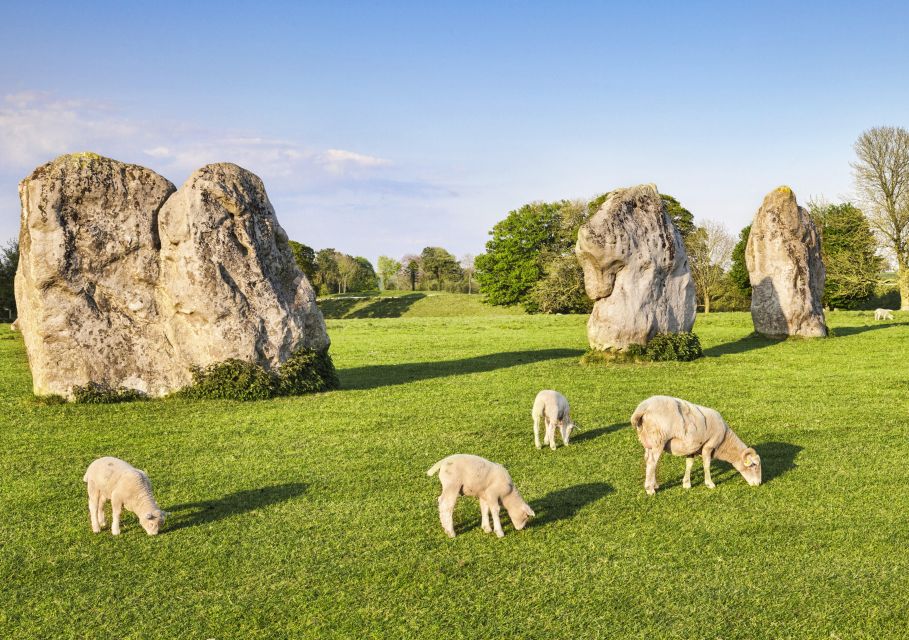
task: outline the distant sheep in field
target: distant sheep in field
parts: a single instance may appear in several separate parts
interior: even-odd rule
[[[534,511],[526,504],[506,469],[500,465],[478,456],[466,454],[455,454],[440,460],[427,471],[428,477],[438,473],[442,486],[442,493],[438,499],[439,515],[443,529],[449,537],[455,537],[452,514],[459,495],[475,496],[479,499],[481,511],[481,523],[483,531],[488,533],[493,530],[500,539],[504,534],[499,516],[500,504],[505,507],[516,530],[523,529],[529,518],[535,516]],[[493,527],[489,527],[491,518]]]
[[[884,320],[894,320],[893,313],[887,309],[879,308],[875,310],[874,317],[875,321]]]
[[[543,390],[538,393],[533,404],[532,413],[535,445],[538,450],[542,447],[539,436],[540,419],[544,420],[545,429],[544,444],[548,444],[552,450],[556,450],[555,435],[555,427],[559,427],[562,439],[564,445],[568,445],[571,434],[575,427],[570,415],[570,409],[567,399],[559,392],[552,390]]]
[[[636,428],[638,437],[645,450],[646,473],[644,490],[650,495],[654,495],[658,486],[656,480],[656,466],[664,450],[678,456],[686,456],[686,467],[683,483],[685,489],[691,488],[690,477],[695,455],[701,454],[703,461],[705,485],[711,489],[715,487],[710,474],[710,463],[714,457],[732,464],[753,487],[761,484],[761,460],[755,450],[746,446],[729,427],[717,411],[676,398],[665,396],[653,396],[640,403],[631,417],[631,424]]]
[[[141,525],[148,535],[156,535],[165,518],[165,512],[161,510],[153,497],[151,483],[146,473],[133,467],[125,461],[112,457],[103,457],[91,462],[82,480],[87,484],[92,531],[98,533],[105,525],[105,505],[108,499],[112,503],[112,520],[111,531],[113,535],[120,535],[120,514],[123,507],[137,515]]]

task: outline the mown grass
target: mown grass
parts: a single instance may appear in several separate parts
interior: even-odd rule
[[[906,638],[909,559],[909,441],[907,437],[909,324],[873,322],[869,314],[839,312],[829,317],[838,337],[829,340],[770,342],[752,336],[749,314],[714,314],[696,323],[707,357],[691,363],[582,366],[585,318],[543,316],[329,320],[333,356],[345,389],[318,395],[250,403],[174,400],[96,406],[44,405],[33,399],[21,340],[0,328],[0,631],[2,638],[124,637],[135,638]],[[766,484],[751,488],[726,465],[714,464],[715,490],[680,488],[683,460],[664,457],[659,470],[661,489],[653,499],[643,493],[642,450],[626,420],[638,402],[653,393],[673,394],[715,407],[762,457]],[[501,541],[480,531],[477,503],[462,497],[455,514],[458,538],[447,540],[437,521],[438,480],[424,475],[431,463],[453,452],[472,452],[504,463],[538,516],[522,533],[508,526]],[[99,455],[118,455],[149,471],[160,505],[174,513],[158,537],[148,537],[128,515],[122,537],[90,534],[82,472]],[[554,452],[534,449],[529,411],[535,392],[549,386],[567,394],[580,427],[574,444]]]

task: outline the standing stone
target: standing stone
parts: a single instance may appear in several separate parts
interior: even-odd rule
[[[690,331],[695,319],[696,308],[695,287],[689,271],[687,256],[680,233],[671,221],[655,185],[640,185],[612,192],[599,210],[579,230],[576,253],[583,269],[587,295],[596,302],[588,322],[588,337],[591,348],[599,350],[623,350],[633,344],[645,344],[657,333],[674,333]]]
[[[825,270],[821,257],[820,237],[807,211],[798,206],[795,195],[790,188],[785,186],[774,190],[766,196],[754,219],[747,244],[745,257],[752,287],[751,313],[756,331],[768,336],[826,337],[827,331],[822,304]]]
[[[316,305],[314,290],[295,264],[285,231],[279,225],[261,179],[235,164],[219,163],[198,169],[160,210],[159,225],[161,241],[160,261],[162,285],[159,298],[166,334],[182,370],[205,366],[233,358],[255,362],[270,369],[278,366],[302,345],[316,351],[326,349],[329,343],[322,315]]]
[[[36,395],[56,394],[71,398],[72,387],[92,382],[132,388],[151,395],[159,395],[179,385],[183,378],[169,365],[174,351],[165,340],[154,292],[159,282],[157,213],[174,189],[172,183],[144,167],[117,162],[91,153],[62,156],[38,168],[18,185],[21,203],[20,258],[15,281],[19,326],[26,346]]]
[[[72,399],[74,386],[96,384],[112,388],[130,388],[151,396],[162,396],[191,383],[193,369],[236,358],[274,370],[298,348],[327,349],[330,343],[311,286],[295,264],[288,243],[259,178],[235,165],[217,163],[198,170],[179,190],[153,171],[90,154],[76,154],[59,158],[39,168],[19,184],[22,209],[19,264],[15,284],[20,327],[28,353],[35,395],[57,394]]]

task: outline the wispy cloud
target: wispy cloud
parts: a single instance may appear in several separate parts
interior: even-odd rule
[[[348,171],[352,168],[361,169],[368,169],[381,167],[385,167],[391,165],[391,161],[387,159],[339,149],[329,149],[323,153],[319,154],[316,159],[318,163],[334,174],[342,174]]]

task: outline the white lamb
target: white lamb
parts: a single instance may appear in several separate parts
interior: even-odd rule
[[[160,509],[153,496],[151,483],[146,473],[115,457],[103,457],[91,462],[82,480],[87,484],[92,531],[98,533],[105,525],[105,505],[108,499],[112,503],[112,520],[111,531],[113,535],[120,535],[120,514],[123,507],[137,515],[141,525],[148,535],[156,535],[167,514]]]
[[[575,427],[570,415],[570,409],[567,399],[559,392],[552,390],[542,390],[537,395],[533,404],[532,413],[535,445],[539,450],[541,446],[539,435],[540,419],[544,419],[545,429],[544,444],[548,444],[552,450],[556,450],[555,435],[555,427],[559,427],[564,445],[568,445],[571,434]]]
[[[894,320],[894,316],[890,310],[881,308],[877,308],[874,315],[875,320]]]
[[[631,424],[636,428],[638,437],[645,449],[646,474],[644,491],[653,496],[657,488],[656,469],[659,459],[664,450],[678,456],[687,456],[683,487],[691,488],[690,476],[695,456],[699,454],[703,457],[704,480],[707,487],[714,488],[710,473],[710,464],[713,457],[731,463],[743,476],[752,487],[761,484],[761,460],[755,450],[746,446],[729,427],[717,411],[676,398],[665,396],[653,396],[640,403],[631,417]]]
[[[442,492],[438,500],[440,521],[444,530],[449,537],[455,537],[452,514],[459,495],[475,496],[479,499],[481,511],[481,523],[483,531],[488,533],[493,530],[490,526],[490,516],[497,536],[501,538],[504,534],[499,516],[500,504],[505,507],[516,530],[523,529],[529,518],[535,516],[534,511],[526,504],[506,469],[500,465],[478,456],[466,454],[455,454],[440,460],[427,471],[428,477],[438,473],[442,486]]]

